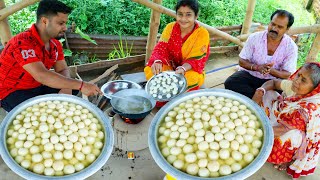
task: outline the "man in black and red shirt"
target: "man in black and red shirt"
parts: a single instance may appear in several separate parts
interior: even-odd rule
[[[40,95],[54,93],[59,93],[72,94],[72,90],[79,90],[84,94],[89,96],[101,93],[100,89],[96,85],[70,78],[69,69],[65,61],[62,46],[57,39],[62,37],[67,29],[66,24],[71,9],[63,3],[56,0],[41,0],[37,10],[37,22],[28,30],[17,35],[11,39],[5,47],[0,56],[0,98],[2,107],[7,111],[9,111],[22,102],[30,98]],[[52,67],[55,71],[49,71]]]

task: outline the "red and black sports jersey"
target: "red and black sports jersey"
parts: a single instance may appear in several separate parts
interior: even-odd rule
[[[56,62],[60,60],[64,60],[63,50],[61,44],[58,40],[54,39],[50,39],[50,51],[45,50],[45,45],[41,39],[34,23],[31,28],[26,31],[19,34],[12,38],[7,44],[3,50],[0,56],[0,100],[4,98],[11,93],[17,90],[28,89],[35,88],[42,85],[34,79],[28,72],[23,69],[23,66],[30,63],[41,61],[47,69],[52,68]]]

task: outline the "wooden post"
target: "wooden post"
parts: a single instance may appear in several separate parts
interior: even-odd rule
[[[309,12],[310,11],[313,3],[313,0],[308,0],[307,5],[306,3],[306,8]]]
[[[215,34],[240,46],[243,47],[244,44],[239,39],[228,34],[213,27],[198,21],[199,24],[203,27],[207,29],[209,33]],[[133,0],[131,1],[136,2],[146,6],[152,9],[161,13],[166,14],[170,16],[175,18],[176,17],[176,13],[172,10],[164,7],[158,4],[152,2],[148,0]]]
[[[306,62],[315,62],[317,59],[318,53],[319,55],[320,47],[320,33],[318,33],[315,38],[313,42],[312,46],[306,59]]]
[[[245,18],[243,26],[241,32],[241,34],[247,34],[249,31],[251,26],[253,14],[254,12],[256,1],[257,0],[248,0],[248,4]]]
[[[0,22],[0,39],[3,46],[5,46],[10,39],[11,39],[12,35],[9,24],[8,25],[8,21],[7,18],[6,18],[1,21]],[[5,8],[5,4],[4,0],[0,0],[0,10]]]
[[[6,18],[10,15],[22,9],[39,1],[41,0],[23,0],[21,1],[20,1],[11,6],[5,8],[1,10],[0,11],[0,21],[1,21]]]
[[[160,22],[161,13],[158,12],[154,10],[152,10],[150,20],[149,26],[149,30],[147,42],[146,49],[146,57],[145,61],[147,64],[148,59],[149,59],[154,48],[157,42],[157,36],[159,28]],[[161,4],[162,2],[162,0],[153,0],[154,3]]]

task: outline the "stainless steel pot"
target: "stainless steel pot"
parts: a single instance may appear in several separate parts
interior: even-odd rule
[[[149,147],[151,154],[158,165],[162,170],[171,175],[179,180],[207,180],[211,179],[218,180],[237,180],[244,179],[250,176],[261,168],[266,161],[272,149],[273,141],[273,131],[270,123],[266,115],[262,109],[254,102],[250,99],[238,93],[229,90],[221,89],[205,89],[191,92],[184,94],[174,99],[168,103],[158,111],[150,125],[149,130],[148,139]],[[161,123],[167,113],[179,104],[195,97],[199,97],[200,96],[219,96],[228,98],[236,100],[244,104],[255,113],[258,118],[261,122],[263,129],[264,135],[263,140],[263,144],[257,157],[247,166],[243,169],[235,173],[229,175],[216,178],[203,178],[190,175],[178,170],[168,163],[162,155],[158,146],[158,129]]]
[[[0,154],[4,161],[10,169],[22,177],[26,179],[40,180],[42,179],[51,180],[51,179],[58,180],[67,180],[84,179],[90,176],[99,170],[106,162],[112,153],[114,141],[114,136],[112,127],[110,121],[107,116],[105,116],[103,112],[95,106],[89,102],[85,100],[71,95],[55,94],[50,94],[48,95],[38,96],[34,98],[27,100],[16,107],[12,110],[7,115],[2,122],[0,128]],[[18,114],[22,111],[28,107],[41,102],[51,100],[52,101],[57,100],[61,101],[65,101],[73,103],[78,104],[88,109],[100,122],[103,126],[104,134],[105,134],[104,145],[99,156],[92,164],[81,171],[70,175],[60,176],[46,176],[37,174],[27,170],[22,167],[13,159],[8,151],[8,148],[6,142],[7,131],[9,126]]]
[[[151,96],[152,95],[147,94],[144,90],[140,89],[125,89],[113,94],[116,96],[125,97],[140,96],[145,98],[149,100],[151,104],[151,107],[142,111],[136,113],[132,113],[125,110],[120,110],[123,108],[120,108],[121,104],[117,103],[117,98],[113,98],[111,99],[111,103],[114,112],[119,114],[121,116],[132,119],[140,119],[146,117],[151,111],[155,106],[156,102]]]

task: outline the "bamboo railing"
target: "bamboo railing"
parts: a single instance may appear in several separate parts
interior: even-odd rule
[[[147,62],[150,57],[153,50],[156,44],[157,39],[157,35],[159,30],[160,21],[161,13],[158,12],[154,10],[152,10],[151,15],[149,26],[149,30],[147,42],[146,49],[146,55],[145,62]],[[161,4],[162,2],[162,0],[153,0],[154,3]]]
[[[241,32],[241,34],[248,34],[249,32],[250,26],[251,28],[252,19],[255,7],[256,1],[257,0],[248,0],[248,5],[245,18]]]
[[[159,4],[163,1],[161,0],[153,0],[153,2],[149,0],[131,0],[134,2],[139,3],[153,10],[152,15],[150,19],[150,31],[146,48],[147,50],[147,55],[146,60],[151,53],[155,45],[157,37],[157,33],[159,25],[160,13],[162,13],[173,17],[177,16],[173,10],[164,7]],[[243,25],[241,31],[241,35],[237,37],[234,37],[225,32],[222,31],[222,29],[217,29],[201,22],[198,23],[207,29],[211,35],[215,36],[215,39],[224,39],[234,43],[241,47],[244,45],[242,41],[245,41],[250,34],[248,33],[251,26],[252,20],[252,16],[254,12],[254,7],[257,0],[248,0],[248,4],[246,17]],[[10,15],[22,9],[41,0],[24,0],[20,1],[9,7],[5,7],[4,0],[0,0],[0,36],[1,42],[4,46],[12,36],[8,23],[6,18]],[[315,24],[317,25],[298,27],[293,27],[288,30],[287,34],[291,35],[305,33],[316,33],[317,35],[309,52],[307,59],[307,61],[315,61],[320,49],[320,24]],[[212,51],[213,50],[223,51],[229,49],[236,49],[236,46],[228,47],[218,46],[220,47],[211,47]]]
[[[12,35],[9,24],[8,25],[8,21],[7,18],[5,18],[1,21],[0,22],[0,33],[1,31],[0,35],[1,45],[2,43],[4,47],[10,39],[11,39]],[[0,0],[0,10],[4,9],[5,8],[5,4],[4,0]]]

